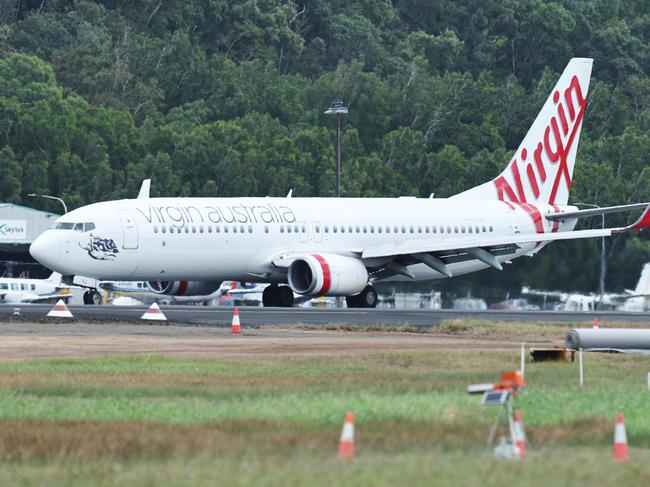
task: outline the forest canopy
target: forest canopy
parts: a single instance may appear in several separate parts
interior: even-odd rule
[[[28,204],[56,211],[56,205],[27,198],[28,192],[62,196],[71,208],[100,200],[136,196],[142,178],[153,178],[152,195],[189,196],[282,196],[292,187],[296,196],[331,196],[335,194],[334,122],[323,112],[337,98],[350,109],[343,126],[343,196],[448,196],[493,178],[506,165],[570,57],[594,57],[594,67],[570,201],[606,206],[650,200],[650,173],[645,160],[650,152],[650,12],[646,0],[464,0],[302,0],[178,1],[150,0],[0,0],[0,201]],[[598,285],[600,241],[557,243],[543,250],[533,261],[516,262],[506,273],[485,272],[466,279],[514,289],[524,283],[538,287],[595,290]],[[631,288],[650,255],[648,237],[633,236],[608,241],[608,289]],[[624,224],[636,215],[608,216],[608,225]],[[585,224],[600,226],[600,219]]]

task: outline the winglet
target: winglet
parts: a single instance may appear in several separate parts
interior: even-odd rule
[[[650,205],[648,205],[642,214],[637,221],[633,224],[620,230],[622,232],[634,232],[643,230],[650,227]]]
[[[150,191],[151,179],[144,179],[142,183],[141,187],[138,194],[137,199],[148,199],[150,196]]]

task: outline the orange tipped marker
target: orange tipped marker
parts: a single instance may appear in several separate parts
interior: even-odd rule
[[[239,334],[241,333],[241,329],[239,317],[238,308],[235,308],[232,320],[231,329],[231,333],[235,334]]]
[[[624,423],[624,418],[622,413],[618,413],[616,416],[616,423],[614,437],[614,442],[612,452],[613,459],[617,461],[628,461],[628,445],[626,431]]]
[[[156,302],[154,302],[142,316],[141,319],[146,320],[166,321],[167,319]]]
[[[514,435],[515,445],[519,451],[519,458],[526,458],[526,440],[524,428],[523,423],[522,414],[520,410],[516,410],[514,417]]]
[[[72,318],[73,316],[67,307],[63,299],[59,299],[53,307],[46,316],[51,317]]]
[[[352,412],[347,412],[344,423],[340,440],[338,455],[339,459],[350,459],[354,458],[355,451],[354,436],[354,420]]]
[[[594,318],[593,323],[593,329],[599,329],[599,320],[598,318]]]

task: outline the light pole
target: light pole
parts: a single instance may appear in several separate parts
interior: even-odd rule
[[[341,128],[341,115],[348,114],[348,109],[344,106],[342,101],[339,100],[335,100],[329,109],[325,111],[325,114],[335,114],[337,122],[336,140],[337,150],[336,173],[336,196],[340,198],[340,177],[341,155],[341,146],[340,142]]]
[[[605,291],[606,264],[606,247],[605,236],[601,236],[601,267],[599,285],[599,293],[601,297],[601,302]],[[598,204],[579,203],[575,203],[575,206],[582,206],[594,208],[601,208]],[[605,227],[605,216],[604,212],[601,216],[601,228],[604,229]]]
[[[31,193],[26,196],[33,197],[39,197],[56,200],[58,201],[63,205],[64,209],[64,214],[68,213],[66,204],[63,199],[55,196],[39,194]]]

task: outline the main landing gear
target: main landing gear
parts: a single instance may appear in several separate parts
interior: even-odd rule
[[[83,293],[83,300],[84,304],[89,305],[97,305],[101,304],[101,299],[102,301],[101,295],[98,291],[94,290],[89,290]]]
[[[352,296],[346,296],[346,303],[349,308],[376,308],[378,300],[378,295],[375,288],[370,283],[360,294]]]
[[[292,307],[294,303],[294,297],[293,292],[290,287],[285,285],[279,286],[276,284],[271,284],[264,289],[262,298],[264,307]]]

